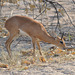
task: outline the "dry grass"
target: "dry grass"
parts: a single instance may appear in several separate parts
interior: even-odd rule
[[[43,51],[42,49],[43,57],[39,55],[39,51],[37,49],[36,52],[36,58],[33,57],[33,53],[32,50],[23,51],[25,50],[17,51],[12,51],[12,59],[9,58],[8,53],[4,51],[2,47],[1,48],[2,50],[0,58],[0,62],[4,64],[1,65],[0,64],[1,68],[8,68],[10,70],[14,69],[19,70],[25,70],[34,65],[36,65],[40,64],[38,65],[42,64],[42,66],[44,62],[45,64],[48,63],[61,63],[67,61],[74,60],[75,58],[75,51],[74,53],[75,49],[72,51],[71,49],[71,52],[67,51],[63,51],[60,49],[56,49],[52,51],[48,50],[49,51]],[[2,65],[4,66],[5,64],[6,67],[2,67]]]

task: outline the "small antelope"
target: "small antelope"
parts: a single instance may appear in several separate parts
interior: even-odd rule
[[[9,31],[10,35],[8,39],[5,44],[9,55],[11,58],[11,53],[10,46],[15,37],[20,34],[26,34],[32,38],[33,48],[33,54],[35,57],[35,44],[36,42],[39,50],[40,55],[42,55],[40,48],[40,46],[39,41],[43,41],[48,43],[53,44],[57,46],[62,49],[65,49],[66,45],[65,47],[65,43],[64,40],[54,34],[54,37],[48,34],[46,30],[42,24],[36,21],[35,20],[25,16],[14,16],[10,18],[6,21],[5,26],[5,28]]]

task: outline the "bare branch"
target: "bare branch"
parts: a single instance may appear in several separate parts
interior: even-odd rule
[[[74,4],[75,4],[75,1],[73,0],[72,0]]]

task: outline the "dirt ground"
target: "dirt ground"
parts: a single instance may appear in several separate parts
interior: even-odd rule
[[[4,32],[7,33],[7,31],[4,27],[4,25],[5,19],[2,18],[4,18],[8,19],[10,17],[16,15],[25,15],[30,17],[33,18],[33,13],[29,11],[29,14],[26,14],[25,9],[24,3],[21,1],[17,2],[20,4],[18,8],[17,9],[17,5],[12,3],[11,5],[10,3],[6,2],[2,8],[0,20],[0,28],[1,26],[3,27],[2,30],[3,30],[0,34],[0,75],[75,75],[75,49],[73,49],[69,51],[62,51],[61,49],[57,48],[55,50],[49,49],[54,45],[47,44],[49,43],[40,42],[41,48],[43,54],[43,58],[41,61],[41,55],[40,57],[39,52],[37,46],[36,47],[36,58],[34,61],[33,57],[32,50],[33,49],[32,47],[31,38],[27,36],[23,37],[23,36],[18,38],[18,39],[13,42],[11,46],[12,52],[12,57],[14,58],[10,59],[9,57],[5,47],[5,42],[8,38],[4,33]],[[73,33],[73,37],[72,35],[73,40],[70,42],[71,41],[66,41],[66,43],[71,43],[67,46],[71,46],[75,47],[75,28],[71,25],[70,24],[68,19],[66,15],[63,12],[64,16],[63,18],[66,20],[67,18],[67,23],[62,21],[65,21],[61,19],[60,21],[61,23],[61,30],[68,33]],[[63,5],[63,6],[66,10],[70,17],[74,25],[75,23],[75,4],[71,1],[73,0],[54,0],[56,1]],[[35,20],[39,20],[38,21],[43,23],[47,31],[48,31],[49,33],[52,28],[55,29],[55,26],[56,20],[54,20],[53,25],[53,27],[51,26],[50,25],[52,21],[52,17],[53,17],[55,11],[54,10],[54,9],[49,8],[51,9],[51,13],[49,9],[48,13],[47,11],[47,15],[43,14],[45,18],[49,16],[50,16],[50,21],[48,17],[48,20],[42,20],[41,22],[41,19],[37,19]],[[35,8],[36,11],[34,13],[35,15],[39,13],[38,12]],[[59,32],[58,29],[57,32]],[[4,67],[6,68],[3,68]]]

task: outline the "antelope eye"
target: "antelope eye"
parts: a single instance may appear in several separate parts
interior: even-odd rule
[[[63,41],[60,41],[61,44],[63,44]]]

